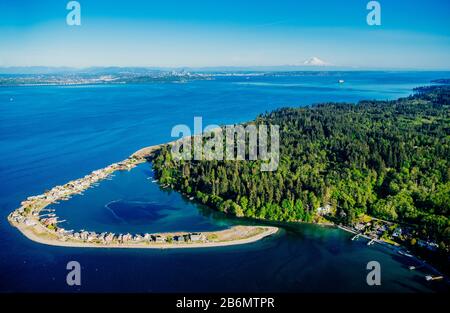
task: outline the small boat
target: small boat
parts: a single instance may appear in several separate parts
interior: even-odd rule
[[[399,254],[405,256],[413,258],[412,257],[414,256],[409,253],[401,250],[398,251]]]
[[[443,278],[443,276],[436,276],[428,275],[426,276],[425,277],[426,281],[442,280]]]
[[[409,269],[412,270],[417,270],[424,267],[424,265],[419,265],[417,266],[409,266]]]
[[[341,78],[338,82],[340,83],[338,84],[343,84],[345,81],[342,79]]]

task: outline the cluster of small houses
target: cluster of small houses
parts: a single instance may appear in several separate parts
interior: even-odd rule
[[[97,243],[106,244],[117,243],[121,244],[126,243],[158,243],[173,242],[177,243],[194,242],[202,242],[206,241],[206,237],[201,233],[190,233],[171,236],[170,235],[156,234],[151,234],[147,233],[142,235],[138,234],[133,235],[131,234],[119,234],[117,235],[113,233],[107,232],[100,233],[84,231],[76,232],[66,231],[60,227],[57,232],[61,240],[70,240],[70,239],[79,241]]]
[[[132,157],[124,161],[113,164],[103,169],[94,171],[90,174],[82,178],[70,182],[62,186],[57,186],[41,195],[29,197],[21,203],[20,208],[11,213],[10,218],[14,222],[28,226],[34,226],[40,224],[50,231],[54,231],[61,240],[75,240],[88,242],[108,244],[112,243],[143,242],[152,242],[159,243],[171,241],[176,242],[198,242],[205,241],[206,237],[200,233],[189,233],[180,235],[168,236],[160,234],[148,234],[140,235],[105,233],[100,233],[84,231],[76,232],[70,231],[57,227],[58,222],[60,222],[55,214],[43,214],[39,216],[40,212],[47,206],[60,200],[65,200],[69,199],[71,195],[80,193],[87,189],[93,184],[108,177],[113,172],[119,170],[130,170],[143,160]]]
[[[131,157],[124,161],[110,165],[103,169],[94,171],[90,174],[61,186],[57,186],[41,195],[29,197],[21,203],[21,207],[11,213],[9,217],[13,222],[30,226],[34,226],[40,224],[51,232],[52,229],[61,240],[74,240],[88,242],[107,244],[115,243],[150,242],[156,243],[173,242],[183,243],[184,242],[201,242],[206,241],[206,237],[200,233],[190,233],[174,235],[152,234],[117,234],[104,232],[100,233],[84,231],[74,232],[57,227],[58,222],[60,222],[55,214],[44,214],[39,216],[40,212],[47,206],[60,200],[68,200],[72,195],[81,193],[97,182],[106,178],[112,173],[118,170],[129,170],[135,167],[137,164],[142,162],[143,158],[139,157]]]
[[[49,226],[54,226],[54,231],[60,240],[66,241],[71,240],[104,244],[119,243],[119,244],[126,243],[156,243],[173,242],[177,243],[194,242],[202,242],[206,241],[206,237],[204,234],[195,232],[170,236],[161,234],[151,234],[147,233],[142,235],[140,234],[116,234],[109,232],[100,233],[84,231],[75,232],[56,227],[58,221],[56,216],[38,219],[40,224],[49,229]],[[27,226],[35,226],[37,223],[36,219],[28,218],[14,211],[11,217],[15,222],[24,224]]]
[[[115,236],[110,236],[102,234],[98,235],[94,233],[85,234],[85,232],[80,233],[70,234],[62,228],[57,229],[58,217],[54,214],[46,214],[39,216],[40,212],[47,206],[52,203],[56,203],[60,200],[68,200],[72,195],[81,193],[99,181],[105,179],[112,173],[119,170],[129,170],[135,167],[137,164],[142,162],[143,158],[131,157],[123,161],[112,164],[102,169],[94,171],[90,174],[61,186],[56,186],[43,194],[29,197],[21,203],[21,207],[10,214],[9,219],[18,224],[23,224],[27,226],[35,226],[38,222],[47,228],[54,228],[60,236],[71,237],[69,236],[84,238],[91,240],[94,237],[101,240],[109,241],[109,239],[113,240]],[[139,235],[134,236],[128,235],[120,235],[120,240],[126,241],[139,239]],[[193,236],[194,240],[197,237]],[[157,241],[161,240],[158,237]]]
[[[378,223],[374,223],[368,222],[366,223],[360,222],[353,226],[356,231],[361,232],[370,237],[380,239],[385,232],[389,230],[389,226],[386,222]],[[403,240],[408,239],[412,239],[412,229],[407,226],[396,226],[391,235],[394,239],[397,238],[403,238]],[[417,244],[419,247],[427,249],[431,251],[436,251],[439,247],[437,243],[420,239],[418,239]]]
[[[36,217],[40,210],[47,206],[47,205],[58,201],[59,200],[68,200],[72,195],[81,193],[87,189],[92,185],[108,177],[112,173],[118,170],[130,170],[143,160],[135,158],[129,158],[124,161],[112,164],[102,169],[93,171],[92,173],[87,175],[82,178],[72,181],[64,185],[55,187],[41,195],[28,197],[26,200],[21,203],[21,207],[17,211],[23,214],[26,208],[29,208]]]
[[[374,223],[370,222],[360,222],[353,226],[353,229],[359,233],[363,233],[369,237],[373,238],[380,239],[385,232],[389,230],[389,226],[394,224],[389,222],[380,220],[375,220],[379,222]],[[393,231],[391,236],[395,239],[395,238],[412,239],[412,229],[407,226],[397,226]],[[439,247],[437,243],[420,239],[418,239],[417,244],[419,247],[427,249],[431,251],[436,251]],[[334,209],[328,204],[317,209],[317,213],[322,216],[325,216],[332,213]],[[341,216],[345,216],[345,212],[341,211]]]

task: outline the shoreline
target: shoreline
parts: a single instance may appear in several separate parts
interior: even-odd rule
[[[432,271],[435,275],[439,275],[445,277],[446,283],[450,283],[448,277],[435,267],[431,264],[423,260],[417,256],[409,253],[409,251],[403,246],[397,243],[395,244],[382,240],[378,239],[374,239],[358,232],[357,231],[345,226],[335,224],[334,226],[339,229],[352,234],[355,235],[351,240],[357,239],[357,237],[361,237],[371,242],[372,239],[374,243],[378,244],[382,247],[387,249],[391,252],[403,257],[407,259],[404,260],[411,260],[418,264],[419,264],[419,268],[422,267],[428,269],[431,273]],[[417,269],[415,265],[414,268],[409,270]]]
[[[15,226],[25,237],[34,242],[50,246],[72,248],[79,248],[128,249],[171,249],[194,248],[201,248],[220,247],[238,245],[253,243],[278,232],[279,228],[271,226],[236,226],[220,231],[204,232],[200,233],[207,238],[212,235],[221,238],[228,234],[235,234],[244,231],[250,237],[234,238],[229,240],[217,241],[206,241],[182,243],[172,242],[171,243],[165,242],[160,243],[145,241],[138,242],[118,243],[85,242],[81,241],[62,241],[57,238],[49,238],[42,236],[42,233],[37,234],[33,228],[27,228]],[[187,233],[157,233],[156,236],[179,236]]]
[[[127,234],[101,233],[82,231],[78,232],[68,231],[57,226],[59,222],[54,210],[46,209],[49,205],[70,199],[73,195],[81,194],[93,185],[109,178],[115,171],[129,170],[146,161],[163,146],[174,144],[176,140],[168,143],[146,147],[139,150],[123,161],[112,164],[104,168],[96,170],[82,178],[70,181],[63,185],[58,185],[40,195],[32,196],[21,202],[21,206],[9,214],[7,218],[10,224],[17,229],[27,238],[35,242],[53,246],[87,248],[152,248],[156,249],[187,248],[218,247],[251,243],[276,233],[279,228],[272,226],[236,226],[220,231],[202,232],[178,232],[135,234],[136,235]],[[46,214],[42,214],[45,210]]]
[[[93,232],[83,232],[77,237],[72,233],[56,226],[59,222],[56,217],[41,219],[45,215],[56,215],[50,214],[39,215],[47,206],[60,201],[69,200],[73,195],[78,194],[103,180],[108,179],[115,171],[130,170],[142,163],[147,162],[162,146],[171,145],[184,138],[180,138],[171,142],[145,147],[131,154],[126,160],[112,164],[104,168],[96,170],[80,179],[73,180],[61,186],[56,186],[43,194],[37,196],[29,197],[21,203],[21,207],[10,213],[7,218],[10,224],[17,229],[29,240],[42,244],[53,246],[79,248],[117,248],[158,249],[219,247],[246,244],[255,242],[278,232],[278,227],[270,226],[236,226],[220,231],[200,233],[204,239],[200,241],[191,241],[191,235],[199,235],[199,233],[158,233],[133,236],[129,234],[117,236],[112,233],[103,233],[101,238],[95,234],[94,240],[89,239]],[[385,241],[371,238],[355,231],[350,228],[332,223],[315,223],[324,226],[332,226],[365,238],[371,242],[377,243],[397,253],[403,248],[399,245],[397,246]],[[182,242],[165,241],[169,237],[184,237]],[[235,235],[232,239],[223,240],[223,236],[231,233]],[[424,261],[415,256],[411,256],[414,260],[424,265]],[[436,268],[425,262],[428,268],[440,274]],[[156,237],[164,237],[164,242],[158,242]],[[219,238],[214,240],[205,239],[212,236]],[[43,224],[49,220],[53,222],[47,225]]]

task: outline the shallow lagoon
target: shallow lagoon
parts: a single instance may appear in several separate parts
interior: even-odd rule
[[[119,171],[114,173],[110,179],[102,181],[99,185],[85,191],[83,195],[78,195],[67,201],[62,201],[58,204],[50,206],[61,220],[66,220],[59,226],[69,230],[78,231],[82,229],[89,231],[123,233],[149,233],[183,231],[209,231],[227,228],[232,222],[221,214],[204,207],[200,207],[194,204],[182,195],[168,189],[163,189],[154,181],[150,163],[144,163],[129,171]]]

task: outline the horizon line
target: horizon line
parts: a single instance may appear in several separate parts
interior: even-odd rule
[[[282,65],[206,65],[202,66],[184,65],[165,66],[151,65],[99,65],[79,66],[57,65],[52,66],[46,65],[8,65],[0,66],[0,69],[33,69],[64,70],[81,71],[91,69],[128,69],[168,70],[172,70],[176,69],[183,70],[189,69],[194,70],[207,70],[220,69],[224,70],[228,69],[232,70],[247,69],[258,69],[262,70],[265,68],[275,70],[278,68],[279,70],[292,68],[307,71],[352,71],[350,70],[380,71],[450,71],[450,68],[426,67],[381,67],[359,66],[335,65],[295,65],[286,64]]]

